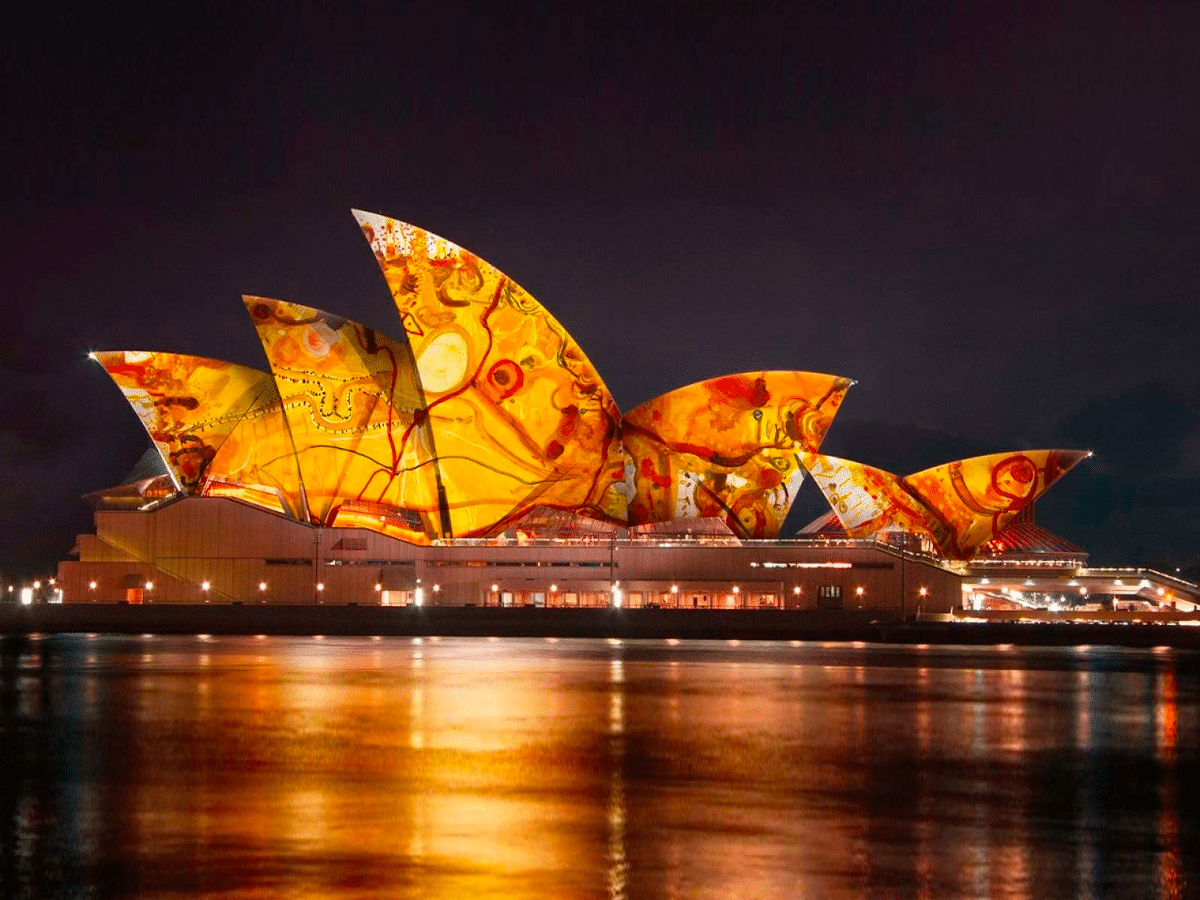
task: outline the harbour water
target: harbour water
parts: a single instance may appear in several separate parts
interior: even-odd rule
[[[50,635],[0,637],[0,732],[4,770],[0,809],[0,897],[404,897],[589,898],[1094,897],[1179,898],[1200,895],[1200,792],[1188,775],[1200,768],[1200,655],[1176,650],[971,648],[744,642]]]

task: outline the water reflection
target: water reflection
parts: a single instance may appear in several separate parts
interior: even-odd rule
[[[0,804],[0,896],[100,896],[379,897],[1001,897],[1186,897],[1198,892],[1198,804],[1188,773],[1200,762],[1198,657],[1176,652],[861,647],[843,645],[664,642],[111,637],[0,638],[0,719],[8,767]]]

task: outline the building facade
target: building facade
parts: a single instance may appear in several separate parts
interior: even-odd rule
[[[260,297],[244,297],[245,308],[264,348],[267,371],[166,351],[107,351],[94,354],[146,427],[154,453],[125,484],[92,493],[96,533],[82,536],[58,575],[66,602],[350,603],[525,606],[665,606],[699,608],[820,608],[946,611],[981,593],[971,562],[1003,545],[1006,529],[1086,453],[1068,450],[1021,450],[956,461],[905,477],[818,451],[853,381],[843,377],[802,371],[744,371],[679,388],[622,415],[597,370],[563,326],[513,280],[468,251],[421,228],[376,214],[354,213],[393,296],[403,336],[397,338],[310,306]],[[811,475],[829,501],[839,532],[780,540],[780,529],[804,477]]]

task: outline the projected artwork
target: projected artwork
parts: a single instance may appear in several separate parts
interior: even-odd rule
[[[316,524],[331,525],[349,520],[338,515],[343,503],[373,504],[387,511],[408,510],[404,539],[423,542],[438,534],[438,500],[434,451],[409,345],[370,328],[303,305],[250,296],[243,300],[259,335],[275,378],[291,435],[311,519]],[[356,524],[380,522],[379,514],[353,517]]]
[[[594,366],[559,322],[519,285],[472,252],[416,226],[377,214],[354,212],[391,292],[403,333],[397,338],[312,307],[259,297],[243,298],[264,348],[272,374],[212,359],[166,353],[119,351],[94,354],[126,396],[148,431],[178,494],[230,497],[325,527],[361,527],[422,545],[445,539],[498,536],[527,519],[603,523],[603,529],[706,520],[742,539],[776,538],[807,472],[811,472],[850,535],[867,538],[892,529],[919,536],[937,553],[965,560],[1086,454],[1070,451],[1028,451],[959,461],[901,478],[879,469],[817,453],[852,380],[810,372],[765,371],[728,375],[673,390],[622,416]]]
[[[411,344],[438,455],[437,464],[449,512],[448,533],[462,537],[499,531],[539,504],[622,523],[625,519],[624,460],[619,441],[619,410],[594,367],[564,328],[530,295],[500,271],[463,248],[415,226],[375,214],[354,213],[378,261]]]
[[[818,449],[852,381],[830,375],[802,372],[755,372],[717,378],[678,389],[647,402],[625,416],[622,427],[623,441],[635,468],[635,495],[628,511],[631,526],[691,517],[721,517],[739,537],[775,539],[804,477],[799,453]]]
[[[145,427],[181,493],[230,496],[298,517],[302,511],[302,500],[291,447],[274,382],[268,373],[215,359],[168,353],[138,351],[107,351],[92,354],[118,386]]]
[[[929,538],[939,555],[965,560],[999,533],[1016,514],[1089,454],[1083,451],[1036,450],[987,455],[945,464],[903,478],[852,461],[816,454],[805,455],[804,462],[850,537],[867,538],[892,528]]]

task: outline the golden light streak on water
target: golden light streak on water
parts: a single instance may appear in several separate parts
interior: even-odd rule
[[[107,895],[231,897],[632,898],[841,898],[873,896],[1028,898],[1097,896],[1182,897],[1194,878],[1200,823],[1179,774],[1200,765],[1200,676],[1193,660],[1153,651],[901,648],[678,641],[424,641],[339,638],[156,638],[150,655],[142,638],[49,636],[36,643],[1,639],[0,707],[10,722],[12,788],[0,801],[0,868],[18,896],[75,896],[107,876]]]

